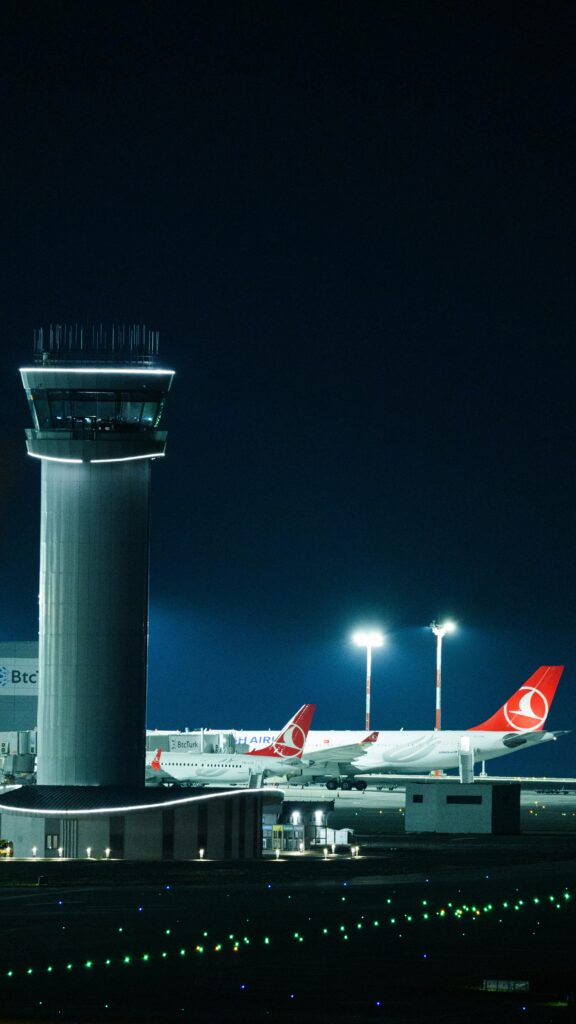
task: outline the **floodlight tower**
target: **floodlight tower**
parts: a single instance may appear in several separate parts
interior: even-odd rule
[[[354,643],[358,646],[366,648],[366,685],[365,708],[365,729],[370,732],[371,696],[371,681],[372,649],[383,646],[384,642],[384,637],[380,630],[372,629],[364,629],[355,631],[352,638]]]
[[[445,636],[455,631],[456,627],[454,622],[448,620],[440,624],[433,621],[430,627],[437,640],[436,647],[436,695],[435,718],[435,731],[441,730],[441,683],[442,661],[442,641]]]
[[[157,367],[158,333],[139,325],[108,328],[60,325],[36,332],[34,364],[20,370],[34,425],[26,433],[28,454],[42,463],[39,637],[38,780],[40,785],[142,785],[144,780],[148,620],[150,461],[165,454],[166,432],[157,430],[174,372]]]

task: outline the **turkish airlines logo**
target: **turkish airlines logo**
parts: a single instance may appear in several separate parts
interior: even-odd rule
[[[547,716],[549,709],[548,701],[541,691],[533,687],[523,686],[504,706],[503,711],[507,722],[514,731],[523,732],[537,730],[542,726]]]
[[[299,725],[292,723],[278,739],[273,742],[273,750],[278,757],[285,758],[301,755],[305,745],[306,735],[304,731]]]

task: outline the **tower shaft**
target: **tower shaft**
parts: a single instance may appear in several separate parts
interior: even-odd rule
[[[148,615],[150,460],[98,464],[43,461],[42,470],[40,592],[38,783],[49,785],[141,785],[144,774]]]

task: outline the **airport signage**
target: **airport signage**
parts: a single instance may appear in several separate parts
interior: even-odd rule
[[[194,736],[181,736],[171,735],[169,738],[169,751],[176,751],[201,752],[201,742],[199,738]]]
[[[36,660],[26,659],[10,659],[0,665],[0,698],[4,696],[25,696],[38,697],[38,669]]]
[[[274,741],[276,737],[275,735],[265,734],[253,734],[234,731],[234,740],[237,745],[246,745],[250,748],[257,748],[268,745]]]

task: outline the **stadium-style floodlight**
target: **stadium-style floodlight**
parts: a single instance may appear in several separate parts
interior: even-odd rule
[[[444,636],[455,631],[456,627],[454,622],[448,620],[439,624],[432,622],[430,628],[437,639],[436,666],[436,701],[435,730],[439,731],[441,728],[441,671],[442,641]]]
[[[352,638],[354,643],[358,646],[365,647],[367,656],[366,665],[366,695],[365,718],[365,729],[370,732],[370,708],[371,686],[371,672],[372,650],[374,648],[383,646],[384,642],[384,635],[378,630],[370,629],[368,630],[359,630],[354,633]]]

